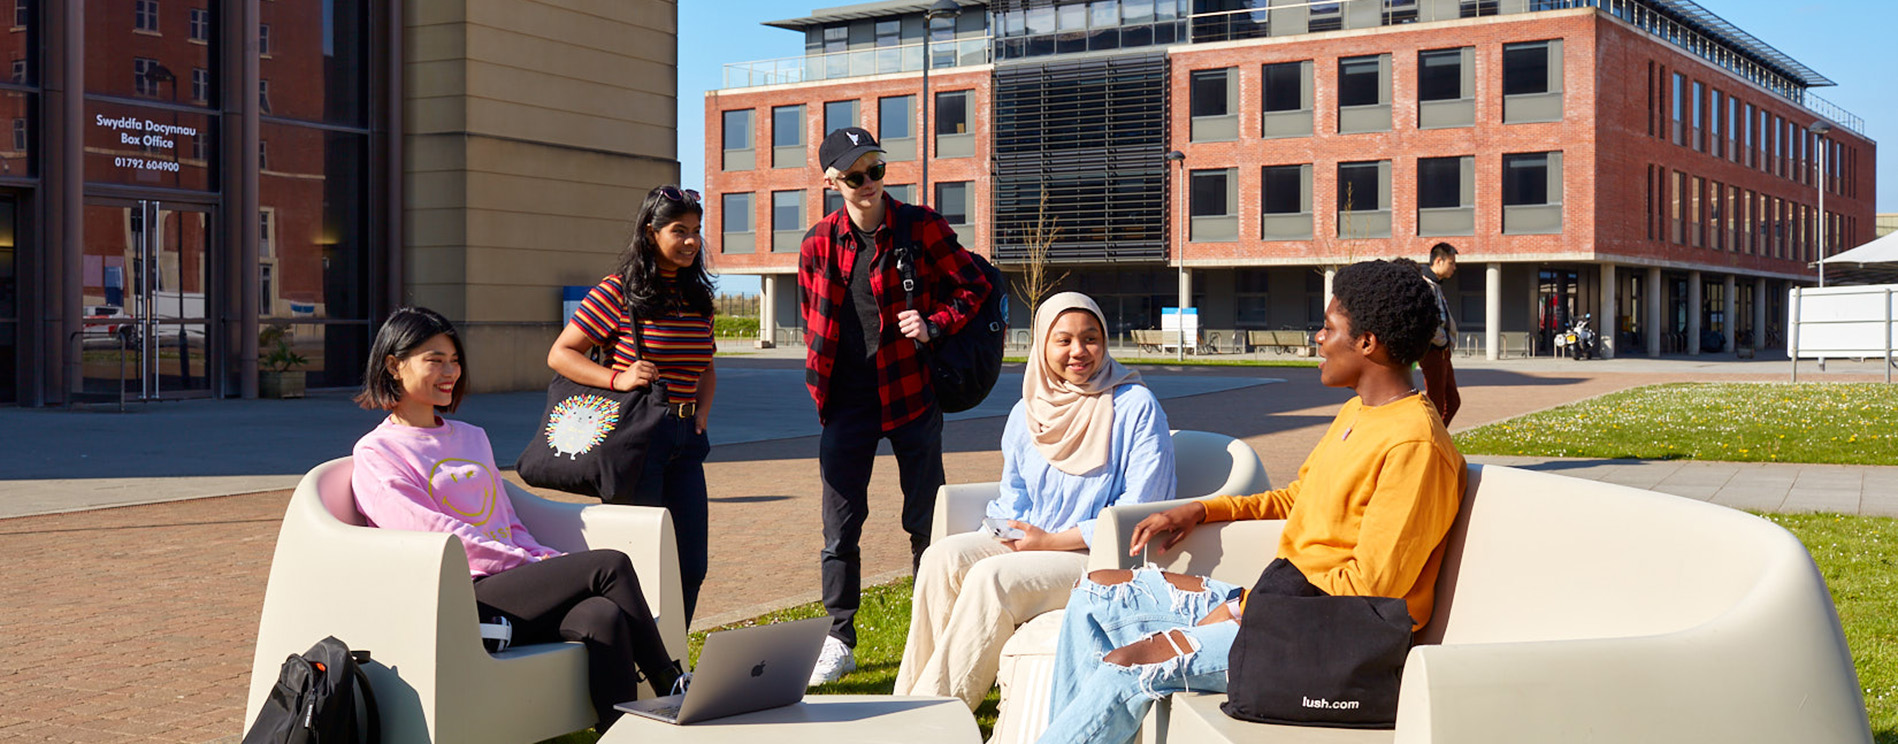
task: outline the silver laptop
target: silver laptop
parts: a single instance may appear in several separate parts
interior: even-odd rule
[[[687,724],[794,704],[802,699],[831,622],[828,616],[790,622],[728,630],[707,635],[687,693],[616,704],[619,711],[675,724]]]

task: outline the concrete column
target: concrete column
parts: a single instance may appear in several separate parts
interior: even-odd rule
[[[1757,350],[1766,348],[1766,339],[1765,332],[1767,325],[1766,306],[1767,281],[1765,277],[1755,277],[1754,282],[1754,300],[1752,309],[1753,319],[1752,329],[1754,342],[1753,347]]]
[[[1731,352],[1737,349],[1736,345],[1737,320],[1736,316],[1737,294],[1736,276],[1729,274],[1724,278],[1722,311],[1723,323],[1724,348]]]
[[[1594,326],[1599,338],[1598,350],[1602,358],[1613,358],[1615,354],[1618,329],[1617,300],[1616,264],[1604,261],[1600,266],[1600,299],[1601,311],[1598,315],[1598,323]]]
[[[1644,280],[1645,305],[1646,303],[1644,331],[1647,343],[1647,353],[1651,358],[1660,356],[1663,329],[1662,300],[1664,292],[1661,269],[1657,267],[1650,267]]]
[[[775,344],[776,315],[777,285],[780,275],[763,275],[760,279],[761,294],[759,303],[760,321],[759,337],[756,344],[757,348],[773,348]]]
[[[1321,308],[1328,308],[1333,295],[1334,280],[1337,272],[1337,267],[1333,266],[1328,266],[1324,269],[1323,278],[1323,300]]]
[[[1493,262],[1486,265],[1485,274],[1485,351],[1487,360],[1495,360],[1499,358],[1501,338],[1502,310],[1502,264]]]
[[[1702,329],[1702,274],[1698,270],[1689,272],[1687,305],[1688,309],[1688,319],[1686,345],[1688,356],[1698,356],[1701,352],[1699,340]]]

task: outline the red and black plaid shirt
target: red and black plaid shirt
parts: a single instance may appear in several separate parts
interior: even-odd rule
[[[882,268],[868,277],[887,339],[895,335],[898,312],[907,309],[901,277],[890,252],[909,244],[920,248],[913,305],[947,335],[962,328],[986,299],[992,287],[941,216],[927,207],[903,204],[885,194],[885,223],[875,230],[873,266]],[[826,405],[840,337],[839,324],[859,322],[855,317],[843,316],[851,274],[857,255],[847,210],[841,208],[813,225],[802,241],[799,267],[800,301],[806,328],[808,385],[822,421],[827,421]],[[915,344],[901,339],[879,345],[873,359],[884,432],[921,417],[936,401],[927,370]]]

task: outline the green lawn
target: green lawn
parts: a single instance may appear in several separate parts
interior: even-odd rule
[[[1898,386],[1875,383],[1678,383],[1635,388],[1470,430],[1455,437],[1464,454],[1508,455],[1898,465]]]

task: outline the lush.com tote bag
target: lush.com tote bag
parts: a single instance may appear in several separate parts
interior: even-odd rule
[[[1411,642],[1411,619],[1401,598],[1328,595],[1308,582],[1297,567],[1281,557],[1269,564],[1246,600],[1241,627],[1230,650],[1227,701],[1220,706],[1230,717],[1257,722],[1359,728],[1394,728],[1402,670]]]
[[[548,387],[547,403],[538,428],[517,462],[517,473],[530,485],[596,497],[607,503],[634,504],[634,491],[642,474],[651,439],[662,418],[668,414],[668,395],[663,381],[624,392],[582,385],[556,373]],[[638,323],[626,309],[618,334],[632,333],[640,359],[648,357]],[[617,336],[600,348],[611,349],[617,344]]]

